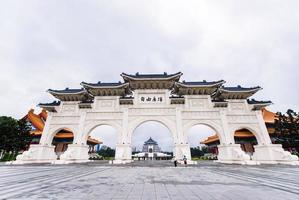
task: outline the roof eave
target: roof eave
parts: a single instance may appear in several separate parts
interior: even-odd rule
[[[55,95],[76,95],[85,94],[88,93],[84,90],[77,92],[65,92],[49,89],[46,91],[54,96]]]
[[[252,93],[254,94],[260,90],[262,90],[262,89],[261,87],[258,87],[254,88],[250,88],[246,89],[248,88],[244,89],[243,87],[243,90],[232,90],[221,88],[219,88],[219,92],[234,93]]]
[[[175,85],[180,86],[186,88],[213,88],[219,87],[223,84],[225,83],[218,83],[212,84],[208,85],[210,84],[204,85],[188,85],[178,82],[176,82]]]
[[[81,82],[80,85],[81,85],[85,88],[96,89],[111,89],[109,88],[113,89],[113,88],[117,89],[121,88],[125,88],[129,86],[129,83],[123,83],[119,85],[115,86],[94,86],[84,82]]]
[[[267,103],[263,103],[249,104],[250,105],[251,105],[253,110],[260,110],[264,108],[273,104],[272,102],[270,103],[271,102]]]
[[[179,73],[174,74],[171,76],[163,78],[137,78],[125,73],[122,73],[121,76],[122,76],[124,80],[133,80],[137,81],[146,80],[151,81],[155,80],[157,81],[166,80],[170,80],[175,78],[179,78],[176,80],[180,80],[178,79],[184,74],[181,72],[177,72]]]

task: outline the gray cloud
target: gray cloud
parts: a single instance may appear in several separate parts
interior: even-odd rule
[[[19,118],[25,115],[28,110],[40,102],[52,101],[52,97],[44,92],[49,88],[79,87],[80,81],[118,81],[120,72],[134,73],[138,71],[147,73],[172,72],[180,71],[184,72],[183,80],[208,80],[225,79],[228,85],[261,86],[265,89],[254,97],[263,100],[272,100],[275,104],[269,108],[274,111],[285,111],[289,108],[299,111],[297,90],[299,39],[299,15],[298,10],[299,2],[294,0],[284,1],[273,0],[259,1],[190,1],[182,3],[181,1],[108,1],[12,1],[1,2],[0,13],[0,90],[1,94],[0,103],[0,114]]]

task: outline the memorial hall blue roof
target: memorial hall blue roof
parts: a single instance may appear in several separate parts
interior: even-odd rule
[[[147,141],[144,142],[145,146],[146,145],[152,144],[157,145],[157,142],[155,141],[150,137]]]

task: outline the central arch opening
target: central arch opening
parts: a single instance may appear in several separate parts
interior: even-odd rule
[[[218,135],[217,134],[216,130],[211,127],[207,125],[202,124],[198,124],[193,126],[188,130],[187,135],[187,140],[190,147],[191,157],[192,160],[213,160],[217,159],[218,151],[217,145],[219,145],[220,144]]]
[[[90,159],[93,160],[113,160],[115,157],[115,149],[117,141],[117,130],[113,127],[109,125],[100,125],[96,127],[89,133],[89,134],[87,138],[87,144],[92,143],[96,144],[94,145],[89,145],[89,151]]]
[[[132,140],[132,159],[137,160],[168,160],[172,159],[173,155],[174,141],[171,133],[169,129],[165,125],[160,122],[154,121],[146,121],[137,126],[137,128],[133,131]]]

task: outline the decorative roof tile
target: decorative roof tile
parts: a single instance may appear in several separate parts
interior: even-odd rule
[[[50,103],[39,103],[38,105],[39,107],[48,106],[58,106],[62,103],[59,101],[54,101]]]
[[[177,82],[177,84],[179,84],[187,86],[208,86],[221,85],[225,83],[225,81],[224,80],[214,81],[208,81],[204,80],[202,81],[198,81],[188,82],[190,81]]]
[[[81,82],[81,85],[84,87],[92,87],[96,88],[107,87],[113,87],[122,86],[126,86],[127,84],[128,83],[116,82],[109,82],[111,83],[105,82],[91,83]]]
[[[90,98],[90,96],[87,92],[87,91],[82,88],[80,89],[71,89],[67,88],[63,90],[55,90],[49,89],[48,92],[54,96],[56,98],[62,101],[80,101],[85,100]]]
[[[140,74],[138,71],[135,75],[123,73],[120,75],[123,77],[128,77],[140,79],[161,79],[174,77],[179,76],[180,76],[184,73],[179,72],[172,74],[168,74],[165,72],[162,74]]]
[[[63,90],[58,90],[48,89],[49,94],[50,93],[65,94],[73,94],[84,93],[85,91],[83,88],[79,89],[72,89],[66,88]]]
[[[262,89],[261,87],[257,86],[258,87],[253,87],[247,88],[239,86],[235,87],[226,87],[222,86],[224,87],[220,87],[213,96],[214,98],[223,99],[246,99],[253,95],[254,94],[258,91]]]
[[[272,101],[258,101],[254,99],[249,99],[247,100],[248,104],[272,104]]]
[[[234,92],[244,92],[257,91],[262,89],[262,88],[258,86],[256,87],[243,87],[239,85],[236,87],[224,87],[220,88],[221,91]]]

